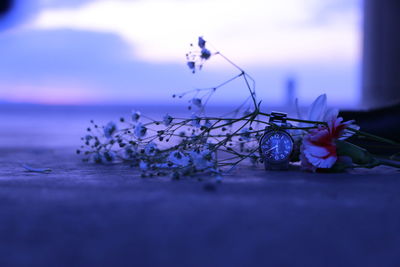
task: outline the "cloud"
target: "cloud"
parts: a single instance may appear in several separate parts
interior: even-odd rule
[[[40,4],[42,8],[71,8],[80,6],[98,0],[37,0]]]
[[[354,4],[357,0],[328,0],[321,6],[317,0],[302,1],[296,0],[269,1],[253,0],[244,5],[242,1],[232,0],[147,1],[43,0],[38,1],[32,0],[25,8],[20,18],[9,25],[23,25],[29,21],[34,23],[0,34],[0,98],[16,101],[26,101],[46,103],[123,103],[138,102],[173,103],[170,94],[198,86],[205,87],[217,84],[235,73],[222,67],[222,61],[213,58],[200,73],[192,76],[185,66],[184,55],[188,48],[188,42],[195,39],[199,33],[218,44],[218,48],[251,73],[257,80],[258,94],[267,104],[282,101],[284,97],[283,80],[292,72],[299,80],[298,94],[306,101],[321,93],[328,93],[331,100],[343,100],[343,95],[347,96],[348,101],[354,103],[357,98],[357,76],[359,57],[357,15]],[[214,100],[224,103],[240,100],[247,93],[242,84],[237,83],[217,94]],[[235,92],[226,99],[226,92]],[[330,4],[332,8],[325,10],[325,4]],[[264,2],[270,5],[267,9]]]
[[[234,69],[217,71],[210,67],[217,62],[219,58],[212,58],[201,72],[193,76],[186,66],[183,57],[180,63],[154,64],[129,57],[130,47],[116,34],[61,29],[63,30],[51,30],[21,31],[0,35],[1,48],[0,55],[0,98],[5,100],[55,104],[60,103],[154,103],[173,104],[177,103],[170,96],[174,93],[181,92],[196,87],[210,87],[223,81],[236,73]],[[288,73],[294,73],[300,80],[298,91],[304,101],[312,99],[320,93],[327,92],[332,100],[339,99],[346,93],[349,101],[355,101],[356,97],[354,93],[357,87],[354,83],[357,69],[354,65],[342,64],[292,64],[279,66],[243,66],[256,78],[258,95],[266,103],[283,101],[284,95],[283,85]],[[214,96],[215,103],[237,103],[248,95],[242,80],[222,89]],[[187,100],[183,100],[178,103],[185,104]]]
[[[194,77],[186,66],[183,57],[181,64],[152,64],[130,58],[128,54],[131,48],[117,35],[110,33],[101,33],[63,29],[64,30],[28,31],[29,30],[15,32],[0,36],[2,47],[0,51],[0,98],[12,100],[20,99],[25,101],[29,96],[32,101],[38,102],[43,98],[45,103],[54,100],[57,104],[62,100],[73,103],[90,102],[129,102],[152,101],[158,102],[171,99],[171,95],[182,89],[187,89]],[[212,82],[212,76],[217,81],[216,74],[212,74],[202,82]]]
[[[104,0],[91,2],[76,8],[51,8],[42,10],[32,26],[39,29],[52,29],[65,28],[115,33],[132,46],[132,56],[152,62],[180,62],[183,51],[187,50],[187,44],[199,35],[203,35],[208,39],[214,41],[227,52],[246,64],[286,64],[290,62],[313,62],[340,61],[353,62],[359,60],[359,43],[360,29],[358,28],[359,14],[355,5],[346,4],[341,0],[340,8],[336,7],[333,0],[324,1],[325,6],[330,5],[332,9],[327,9],[317,0],[302,1],[298,0],[253,0],[245,2],[238,0],[200,0],[183,1],[173,0],[167,1],[153,0],[143,1]],[[352,3],[359,0],[346,1]]]

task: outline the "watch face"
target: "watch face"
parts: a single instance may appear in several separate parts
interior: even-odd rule
[[[287,161],[291,154],[293,147],[293,143],[292,139],[288,133],[284,131],[272,131],[266,133],[262,139],[260,145],[262,156],[264,159],[270,162],[280,162]]]

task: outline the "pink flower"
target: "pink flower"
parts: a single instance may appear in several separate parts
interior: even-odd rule
[[[331,168],[336,162],[338,158],[335,140],[342,139],[347,137],[345,131],[345,130],[353,121],[342,122],[343,120],[341,117],[337,118],[338,113],[332,113],[330,117],[326,121],[328,126],[319,126],[318,128],[310,130],[307,135],[304,136],[301,148],[301,154],[300,156],[302,168],[306,170],[315,171],[320,168],[324,169]]]

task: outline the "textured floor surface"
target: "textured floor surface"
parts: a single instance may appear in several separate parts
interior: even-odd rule
[[[136,266],[296,266],[400,266],[400,175],[390,170],[376,170],[366,174],[311,174],[294,171],[267,173],[262,170],[242,170],[242,175],[225,178],[222,184],[193,180],[172,181],[168,178],[143,179],[130,167],[89,165],[79,162],[70,149],[1,149],[0,192],[0,266],[16,265],[23,266],[116,266],[130,263]],[[51,174],[26,173],[15,159],[33,162],[39,166],[53,169]]]
[[[140,178],[137,172],[126,166],[102,166],[82,163],[74,153],[75,132],[63,133],[48,130],[52,119],[39,119],[39,123],[33,123],[23,131],[26,122],[16,121],[0,130],[0,236],[0,266],[225,266],[400,266],[400,173],[394,169],[382,168],[351,174],[313,174],[296,171],[282,172],[266,172],[261,169],[243,169],[232,177],[226,177],[221,185],[205,180],[200,182],[195,179],[172,181],[168,178]],[[21,168],[21,162],[37,167],[47,167],[53,169],[50,174],[30,173]],[[74,126],[74,121],[56,120]]]

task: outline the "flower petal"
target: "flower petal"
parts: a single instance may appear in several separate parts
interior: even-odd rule
[[[306,156],[310,159],[312,157],[316,157],[323,158],[329,156],[330,152],[326,147],[316,146],[313,145],[309,145],[305,148],[304,152]]]
[[[355,132],[345,129],[342,134],[340,138],[338,139],[340,140],[344,140],[354,135],[355,133]],[[359,130],[360,128],[360,126],[353,124],[351,124],[346,127],[349,128],[356,130]]]
[[[321,95],[315,99],[310,108],[307,116],[308,120],[317,121],[318,121],[322,120],[326,110],[327,106],[327,98],[326,94],[323,94]]]
[[[326,112],[323,118],[323,121],[328,122],[326,121],[331,121],[332,119],[336,119],[338,117],[339,113],[339,109],[335,108],[329,108]]]

